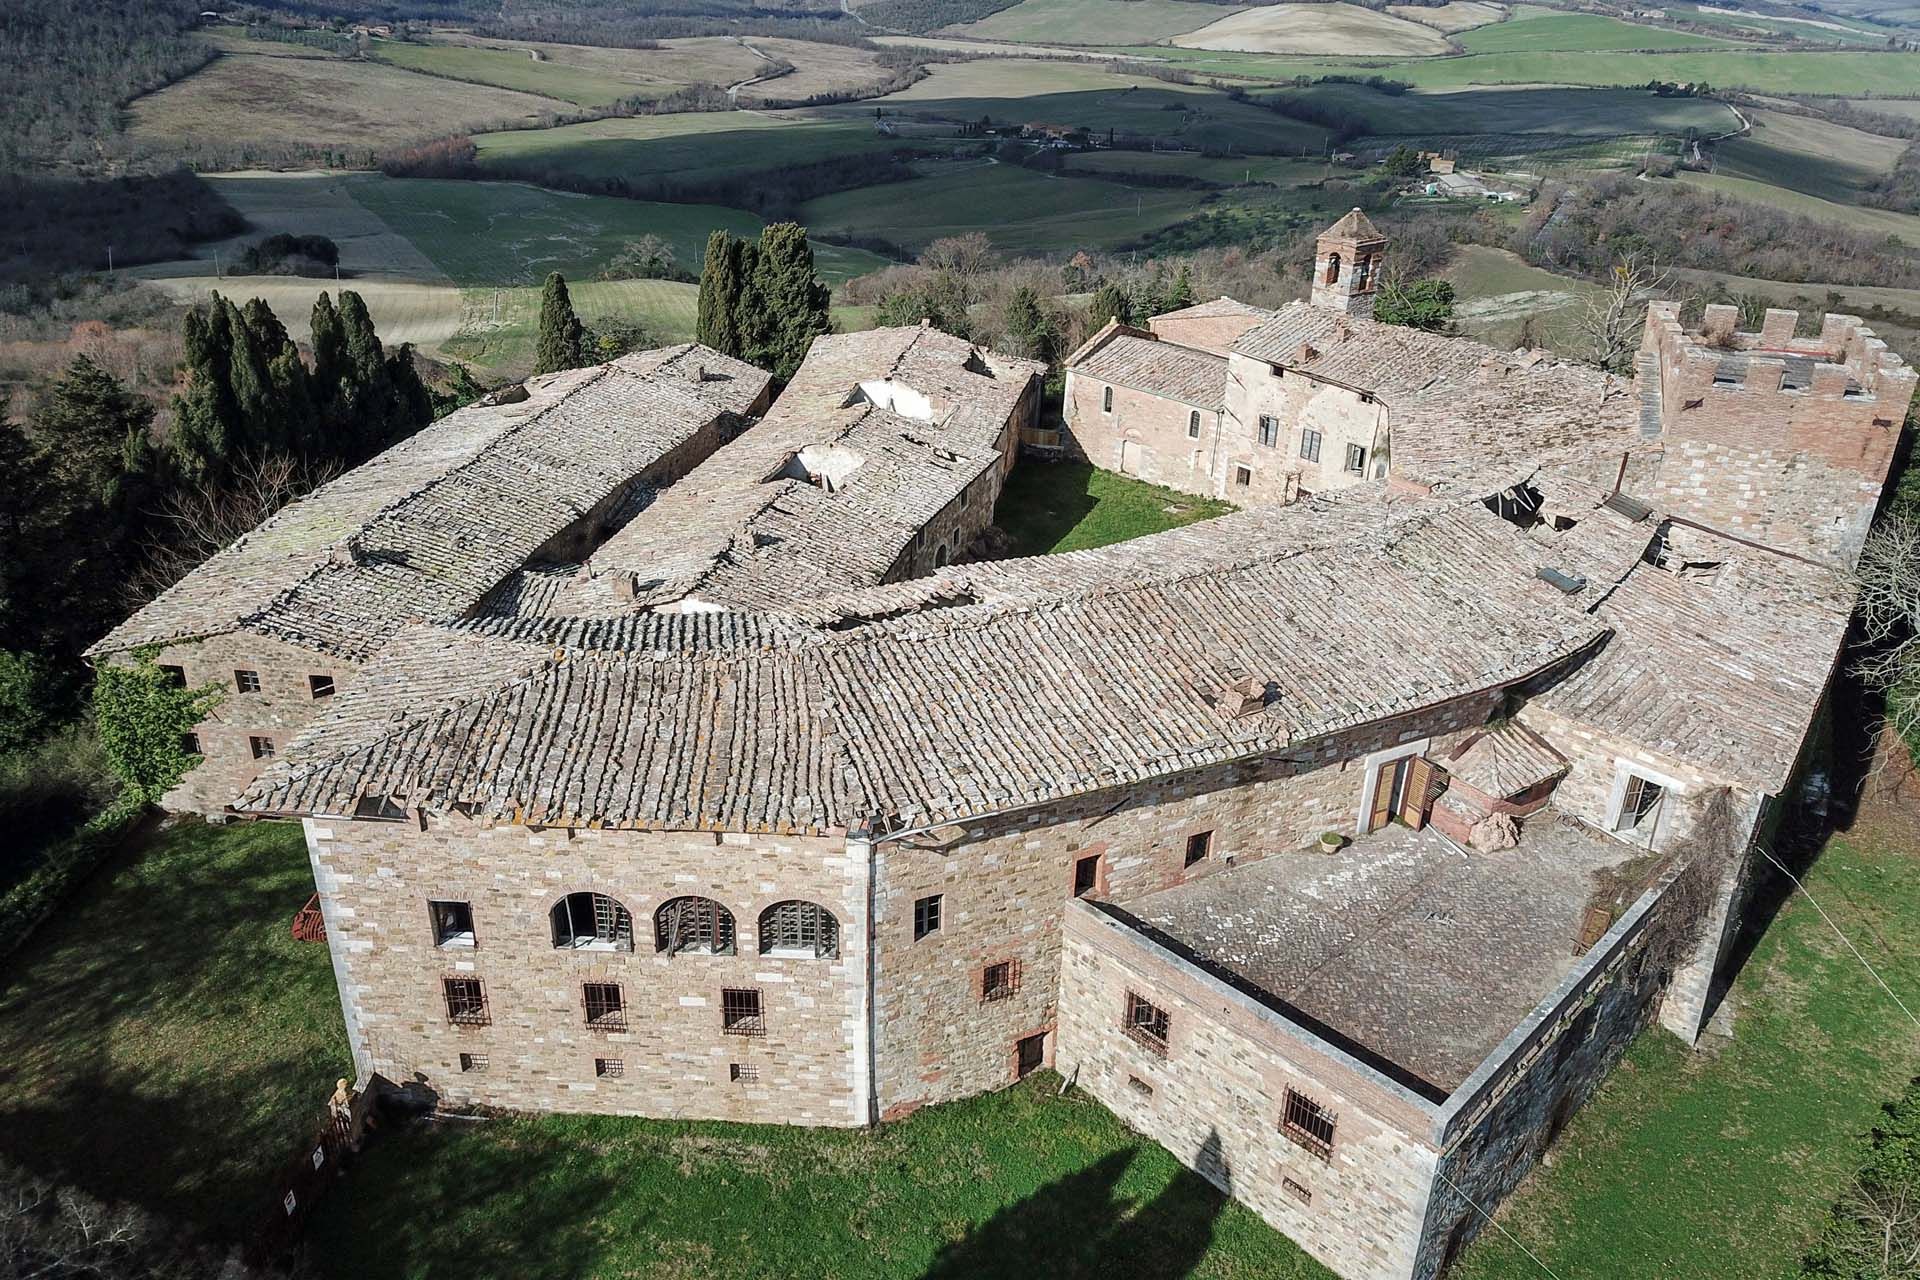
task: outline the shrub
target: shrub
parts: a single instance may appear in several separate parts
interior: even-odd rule
[[[200,758],[185,749],[183,738],[219,704],[223,693],[213,684],[194,689],[182,687],[154,663],[152,650],[142,650],[132,666],[106,665],[97,672],[93,695],[95,719],[107,763],[135,798],[146,804],[156,801],[181,780]]]
[[[45,661],[37,654],[0,651],[0,758],[22,750],[37,740],[56,716],[60,699],[56,683]]]

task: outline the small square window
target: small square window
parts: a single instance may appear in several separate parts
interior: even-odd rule
[[[1158,1054],[1165,1055],[1168,1050],[1170,1030],[1170,1014],[1136,993],[1129,991],[1126,996],[1123,1029],[1130,1037]]]
[[[626,1020],[622,990],[619,983],[590,982],[583,984],[583,1001],[587,1026],[599,1030],[618,1031],[626,1029]]]
[[[624,1077],[624,1059],[612,1058],[595,1058],[595,1077],[609,1079],[618,1079]]]
[[[1308,429],[1303,429],[1300,442],[1299,456],[1304,460],[1317,463],[1320,459],[1322,440],[1322,433],[1316,430]]]
[[[1189,438],[1198,439],[1201,434],[1201,416],[1198,410],[1190,411],[1187,434]]]
[[[1086,896],[1096,891],[1098,887],[1101,854],[1090,854],[1076,860],[1074,869],[1073,896],[1077,898]]]
[[[1213,832],[1209,830],[1188,835],[1185,846],[1184,867],[1190,867],[1208,858],[1211,852],[1213,839]]]
[[[1292,1179],[1283,1176],[1283,1187],[1286,1193],[1300,1203],[1310,1205],[1312,1197],[1309,1189]]]
[[[171,686],[184,688],[186,684],[186,674],[184,668],[178,665],[160,664],[158,669]]]
[[[1329,1160],[1335,1134],[1336,1118],[1333,1113],[1311,1098],[1288,1087],[1285,1092],[1281,1129],[1285,1136],[1323,1160]]]
[[[1154,1087],[1137,1076],[1129,1075],[1127,1082],[1128,1088],[1137,1094],[1145,1098],[1152,1098],[1155,1092]]]
[[[483,985],[478,978],[443,978],[443,991],[449,1022],[464,1026],[485,1026],[490,1022]]]
[[[758,1082],[759,1078],[757,1065],[741,1063],[730,1063],[729,1068],[729,1077],[732,1082],[749,1084]]]
[[[436,947],[474,947],[476,939],[470,903],[465,901],[433,900],[428,903]]]
[[[1009,960],[986,965],[982,970],[980,984],[980,997],[983,1003],[1010,998],[1017,992],[1019,985],[1019,966],[1017,961]]]
[[[201,742],[197,734],[191,733],[181,735],[180,748],[183,753],[189,755],[203,755]]]
[[[261,736],[250,736],[249,741],[252,757],[256,759],[272,759],[275,755],[275,746],[272,738]]]
[[[758,989],[739,989],[727,988],[722,991],[723,1032],[737,1035],[760,1036],[765,1034],[761,994]]]
[[[1350,444],[1346,448],[1346,457],[1344,470],[1350,473],[1363,474],[1365,470],[1366,450],[1362,445]]]
[[[332,697],[335,691],[335,684],[334,677],[329,674],[316,674],[309,676],[309,684],[311,697],[317,700]]]
[[[1278,446],[1279,428],[1277,418],[1269,415],[1260,415],[1258,419],[1258,431],[1260,444],[1265,447],[1272,448]]]
[[[942,923],[942,895],[932,895],[916,900],[914,907],[913,935],[916,942],[931,934],[940,930]]]
[[[483,1072],[488,1069],[489,1061],[488,1056],[484,1054],[468,1053],[460,1053],[459,1058],[460,1071],[464,1073]]]
[[[1241,465],[1235,467],[1234,476],[1234,485],[1239,488],[1247,488],[1251,486],[1252,472],[1249,467]]]
[[[261,692],[261,683],[257,671],[249,670],[235,670],[234,674],[235,684],[239,693],[246,694],[256,694]]]

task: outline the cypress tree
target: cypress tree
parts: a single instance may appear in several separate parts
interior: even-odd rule
[[[235,426],[237,416],[230,385],[226,325],[214,321],[220,315],[217,305],[212,309],[195,308],[185,317],[183,335],[188,375],[188,389],[172,399],[173,423],[166,440],[166,452],[173,469],[188,483],[219,483],[237,444]]]
[[[306,454],[314,447],[315,409],[310,378],[306,366],[289,334],[265,300],[254,297],[242,308],[242,315],[257,347],[267,360],[266,372],[271,386],[279,420],[277,433],[284,446]]]
[[[1183,264],[1163,300],[1163,310],[1176,310],[1193,305],[1195,298],[1189,265]]]
[[[1036,291],[1030,286],[1022,285],[1015,290],[1008,304],[1007,317],[1007,334],[1016,354],[1044,360],[1053,359],[1056,334],[1053,318],[1044,308]]]
[[[1114,282],[1105,282],[1097,289],[1090,300],[1088,314],[1091,323],[1101,326],[1111,319],[1116,319],[1123,323],[1128,323],[1131,314],[1126,293]]]
[[[403,343],[387,357],[388,380],[393,392],[392,409],[389,421],[389,433],[394,439],[410,434],[419,427],[434,420],[434,408],[432,396],[419,374],[414,362],[414,349],[411,343]]]
[[[725,354],[738,357],[742,352],[737,314],[743,282],[741,273],[743,242],[724,230],[715,229],[709,236],[700,281],[696,333],[698,341]]]
[[[816,276],[813,254],[805,229],[796,223],[780,223],[767,226],[762,233],[752,276],[755,286],[748,294],[757,315],[764,318],[764,332],[753,345],[754,362],[787,379],[799,365],[814,337],[832,331],[829,313],[830,291]]]
[[[558,271],[548,274],[543,288],[536,353],[535,374],[544,374],[580,367],[584,362],[584,328],[573,309],[564,278]]]
[[[228,352],[228,375],[235,411],[235,444],[238,450],[284,452],[287,446],[283,421],[279,412],[267,360],[239,308],[228,299],[217,299],[217,315],[209,321],[224,330],[224,342]]]
[[[353,291],[341,291],[337,312],[344,340],[345,367],[342,373],[340,406],[344,456],[354,461],[384,446],[395,431],[392,382],[386,356],[362,297]]]

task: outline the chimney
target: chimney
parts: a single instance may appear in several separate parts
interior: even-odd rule
[[[1213,704],[1227,719],[1241,719],[1262,711],[1268,703],[1268,688],[1267,683],[1250,676],[1231,682],[1214,695]]]
[[[1309,363],[1318,357],[1320,353],[1310,342],[1302,341],[1292,356],[1292,364],[1303,365]]]

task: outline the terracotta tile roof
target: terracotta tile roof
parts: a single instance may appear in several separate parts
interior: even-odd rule
[[[1344,542],[1293,546],[1274,536],[1264,556],[1221,555],[1185,531],[1111,548],[1124,567],[1103,573],[1095,551],[1079,560],[1075,587],[1056,589],[1057,556],[993,566],[992,600],[960,595],[901,612],[849,610],[838,623],[688,614],[684,633],[655,616],[614,620],[478,621],[412,631],[251,789],[242,807],[259,812],[342,812],[368,793],[521,821],[761,829],[844,827],[868,818],[912,825],[1019,807],[1275,750],[1345,727],[1520,679],[1594,643],[1603,629],[1531,576],[1535,559],[1515,530],[1479,504],[1403,503]],[[1290,512],[1245,512],[1214,523],[1229,544],[1250,548],[1270,525],[1304,527]],[[1267,689],[1265,705],[1237,718],[1220,706],[1220,690],[1249,676]],[[1431,543],[1453,548],[1444,573],[1430,573]],[[1142,578],[1135,567],[1158,549],[1155,570]],[[1030,570],[1044,585],[1021,587]]]
[[[362,661],[399,627],[413,620],[452,617],[470,608],[545,543],[602,502],[621,495],[639,473],[744,397],[756,397],[767,376],[711,351],[700,357],[729,378],[695,384],[681,367],[691,353],[682,347],[656,368],[645,368],[645,357],[534,379],[523,402],[462,408],[294,504],[197,568],[93,646],[90,655],[244,629]]]
[[[1320,234],[1324,237],[1346,238],[1362,241],[1385,239],[1383,235],[1360,208],[1355,207]]]
[[[1293,302],[1241,336],[1233,352],[1376,395],[1391,405],[1396,398],[1441,380],[1467,374],[1498,353],[1483,344],[1347,315],[1306,302]]]
[[[1264,318],[1272,314],[1270,310],[1240,302],[1225,295],[1212,300],[1156,314],[1149,320],[1172,319],[1195,319],[1225,317],[1249,317]]]
[[[1224,401],[1228,361],[1223,357],[1179,344],[1120,333],[1072,368],[1076,375],[1153,394],[1205,409],[1217,409]]]
[[[1450,756],[1441,761],[1450,777],[1494,799],[1508,799],[1568,771],[1568,762],[1541,737],[1515,721],[1506,721],[1470,738]]]

